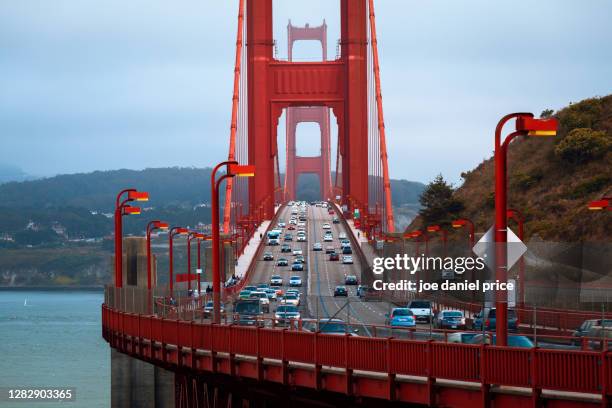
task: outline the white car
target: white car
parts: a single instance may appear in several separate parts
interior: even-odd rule
[[[338,239],[342,240],[343,239],[347,239],[347,234],[343,232],[340,232],[338,236]]]
[[[352,256],[348,255],[344,255],[343,257],[342,255],[342,263],[345,264],[353,264],[353,260]]]
[[[313,244],[313,251],[322,251],[323,247],[321,243],[317,242]]]
[[[327,230],[331,229],[331,227],[329,223],[326,223],[322,225],[322,228]]]
[[[278,224],[278,228],[284,228],[286,227],[286,223],[284,222],[279,222]]]
[[[302,221],[298,222],[297,226],[300,227],[305,227],[306,225],[306,223]]]
[[[283,282],[283,280],[281,276],[279,275],[273,275],[270,280],[270,285],[273,286],[282,286]]]
[[[265,291],[254,291],[250,293],[249,298],[254,299],[259,299],[259,301],[264,311],[269,311],[270,303],[270,301]]]
[[[301,296],[301,294],[299,290],[297,289],[287,289],[286,292],[286,294],[293,294],[297,296],[299,299]]]
[[[303,255],[303,253],[302,249],[298,248],[297,248],[292,251],[293,256],[302,255]]]
[[[299,306],[300,301],[298,296],[294,294],[285,294],[281,300],[281,305],[288,305]]]
[[[298,235],[297,238],[297,242],[306,242],[307,240],[306,236],[304,235]]]
[[[326,242],[332,242],[333,240],[333,236],[329,234],[326,234],[323,239]]]
[[[299,276],[291,276],[289,282],[289,286],[294,287],[301,287],[302,283],[301,277]]]

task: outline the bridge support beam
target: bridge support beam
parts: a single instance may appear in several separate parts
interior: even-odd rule
[[[338,148],[342,158],[341,163],[342,191],[344,202],[351,209],[357,206],[365,213],[368,208],[368,133],[367,28],[368,21],[366,0],[341,0],[341,54],[339,60],[316,62],[290,62],[275,60],[273,54],[274,43],[273,34],[272,0],[247,0],[247,29],[248,115],[248,145],[249,163],[255,165],[256,178],[249,180],[249,199],[251,212],[263,204],[263,219],[270,219],[274,213],[275,163],[278,157],[277,136],[278,120],[284,108],[305,107],[320,107],[333,110],[338,123]],[[321,179],[326,179],[327,175],[323,172]],[[323,153],[321,159],[327,161]]]
[[[174,397],[174,373],[165,369],[111,349],[111,406],[120,408],[141,407],[171,408],[175,406]],[[149,314],[148,308],[152,305],[147,300],[149,295],[147,289],[147,272],[146,239],[138,237],[129,237],[124,239],[123,247],[124,251],[123,272],[124,281],[122,290],[132,292],[133,301],[122,305],[126,310],[134,313]],[[154,258],[152,265],[153,288],[156,286],[156,263]]]

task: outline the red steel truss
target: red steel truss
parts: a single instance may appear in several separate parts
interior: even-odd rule
[[[332,61],[326,61],[326,23],[318,27],[288,27],[289,61],[282,61],[274,57],[275,42],[273,36],[272,0],[241,0],[236,47],[236,57],[229,158],[256,166],[256,176],[238,187],[239,180],[227,184],[224,229],[228,233],[245,219],[257,222],[272,217],[275,204],[280,200],[294,197],[296,176],[304,172],[318,173],[324,198],[334,199],[338,194],[349,212],[356,208],[361,215],[360,225],[375,237],[394,230],[392,202],[387,159],[373,0],[340,0],[341,27],[340,50],[338,58]],[[320,123],[322,139],[322,154],[314,158],[303,158],[295,155],[295,126],[301,119]],[[288,110],[287,173],[284,198],[279,193],[281,188],[278,160],[277,129],[279,119],[284,109]],[[322,42],[324,60],[319,62],[293,62],[292,46],[295,40],[314,39]],[[337,120],[338,139],[335,183],[331,183],[329,129],[330,109]]]

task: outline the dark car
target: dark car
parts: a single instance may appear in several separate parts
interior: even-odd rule
[[[334,217],[332,222],[335,224],[339,224],[340,221],[339,221],[338,217]]]
[[[281,252],[286,253],[290,252],[292,251],[290,246],[287,244],[283,244],[281,247]]]
[[[292,241],[293,239],[293,238],[292,234],[287,234],[284,236],[284,240],[287,241]]]
[[[336,286],[333,296],[336,297],[340,296],[347,297],[348,297],[348,292],[345,286]]]
[[[374,288],[367,286],[359,286],[357,291],[359,296],[361,300],[366,301],[380,301],[382,298],[382,291],[375,290]]]
[[[235,303],[233,310],[234,314],[238,315],[237,320],[238,325],[244,325],[251,326],[258,325],[262,326],[264,322],[258,318],[263,314],[263,313],[260,301],[257,299],[251,299],[247,300],[240,300]]]
[[[357,277],[354,275],[347,275],[345,278],[345,284],[348,285],[357,285],[358,283]]]
[[[606,348],[609,352],[612,348],[612,327],[606,326],[605,327],[599,326],[592,326],[586,334],[585,337],[589,337],[589,348],[600,351],[602,350],[602,346]]]
[[[342,248],[342,254],[352,254],[352,248],[348,245],[347,245]]]
[[[293,271],[303,271],[304,269],[304,267],[302,263],[298,261],[297,261],[292,264],[291,269]]]
[[[335,248],[332,246],[327,246],[325,250],[326,255],[327,254],[330,254],[334,252],[335,252]]]
[[[456,310],[442,310],[435,316],[434,321],[434,326],[439,329],[457,329],[466,330],[466,320],[462,311]]]
[[[289,264],[288,259],[286,258],[279,258],[277,262],[277,266],[288,266]]]
[[[475,331],[479,331],[483,330],[483,321],[484,323],[484,330],[491,331],[496,329],[496,308],[488,308],[480,311],[475,317],[473,323],[473,328]],[[518,331],[518,320],[515,309],[508,309],[508,331]]]
[[[264,252],[263,260],[266,261],[270,261],[274,259],[274,257],[272,253],[270,252],[266,252],[265,254]]]
[[[339,254],[335,252],[333,252],[329,254],[329,260],[332,261],[339,261]]]
[[[578,339],[573,343],[578,344],[580,343],[580,338],[587,336],[591,328],[595,326],[599,326],[612,327],[612,319],[607,319],[603,320],[603,325],[602,323],[602,319],[590,319],[586,320],[574,331],[573,336]]]

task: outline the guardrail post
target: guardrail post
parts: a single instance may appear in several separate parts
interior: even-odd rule
[[[542,391],[540,387],[537,374],[538,370],[537,347],[533,347],[530,351],[531,372],[532,394],[532,407],[539,407],[541,404],[541,395]]]
[[[192,371],[197,369],[196,348],[194,346],[194,321],[190,321],[190,343],[191,363],[191,367]]]
[[[429,339],[431,340],[427,340],[427,345],[426,349],[427,355],[427,368],[426,372],[427,376],[427,406],[431,407],[435,406],[436,401],[435,394],[435,379],[433,375],[433,352],[432,348],[433,340]]]
[[[481,344],[479,348],[480,366],[481,392],[481,406],[484,408],[489,408],[491,400],[490,397],[490,385],[485,374],[486,374],[487,361],[486,360],[486,348],[485,344]]]
[[[601,373],[600,377],[601,385],[601,407],[606,408],[609,406],[608,395],[608,369],[607,354],[608,354],[607,350],[608,346],[607,342],[606,342],[602,351],[601,356]]]
[[[141,316],[142,315],[138,314],[138,328],[137,332],[138,348],[138,354],[141,359],[143,355],[142,345],[141,328]]]
[[[286,351],[286,333],[287,329],[283,327],[281,337],[281,347],[282,381],[282,385],[288,385],[289,373],[288,361],[286,358],[285,349]]]
[[[386,356],[388,379],[388,398],[391,402],[396,400],[396,388],[395,383],[396,375],[392,369],[392,352],[391,354],[392,345],[391,347],[393,337],[388,337],[386,343]]]
[[[259,323],[257,320],[256,329],[256,347],[257,377],[258,381],[263,381],[263,376],[264,378],[263,371],[263,358],[261,357],[260,350],[260,328]]]
[[[182,357],[182,345],[180,339],[181,339],[179,323],[180,321],[180,317],[175,321],[176,325],[176,333],[177,337],[176,341],[177,353],[177,365],[180,369],[181,368],[183,364]]]
[[[314,352],[315,374],[315,390],[320,391],[322,387],[322,372],[321,374],[322,367],[320,363],[319,365],[318,354],[318,336],[319,334],[318,329],[314,334]],[[317,325],[318,327],[318,322]]]
[[[161,316],[161,324],[160,322],[161,328],[161,344],[162,358],[162,362],[166,363],[167,361],[167,353],[166,344],[164,336],[164,324],[165,318]]]
[[[344,341],[345,347],[345,364],[346,386],[346,394],[350,396],[353,395],[352,382],[353,371],[350,367],[349,360],[349,334],[345,333]]]

